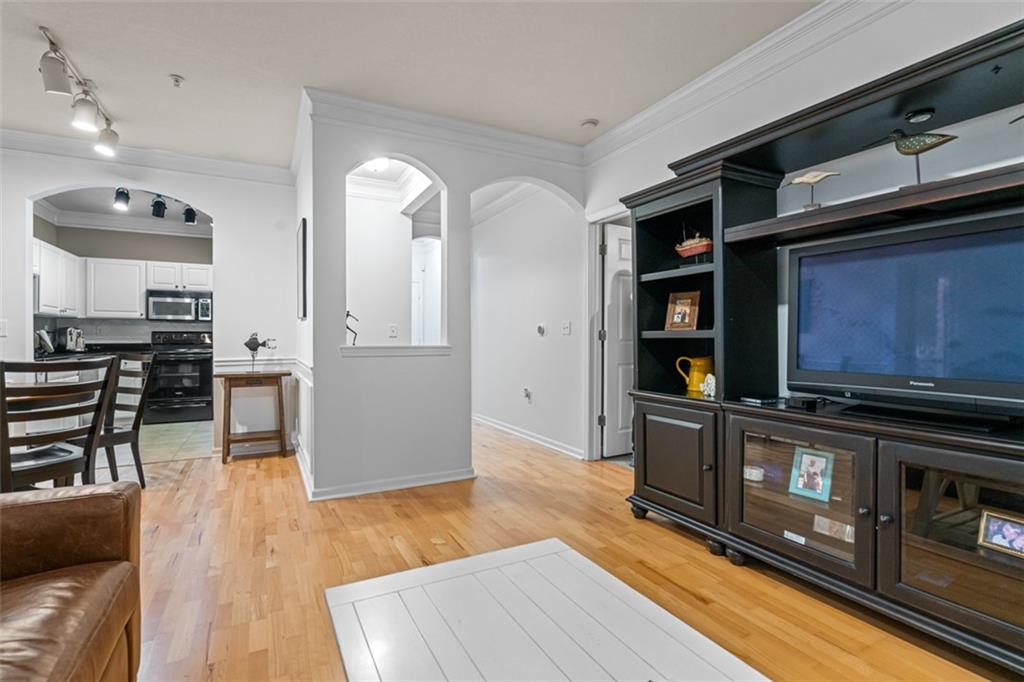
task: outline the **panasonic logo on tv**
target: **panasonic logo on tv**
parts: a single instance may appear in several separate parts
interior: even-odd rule
[[[925,387],[934,388],[936,383],[932,382],[922,382],[910,380],[908,385],[919,387]]]

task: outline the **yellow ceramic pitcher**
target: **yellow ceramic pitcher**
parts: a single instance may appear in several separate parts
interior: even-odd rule
[[[702,396],[701,384],[704,382],[706,375],[714,372],[713,361],[713,357],[709,356],[696,357],[692,358],[683,356],[678,358],[676,362],[676,371],[687,381],[687,394],[693,396]],[[689,363],[689,372],[684,372],[679,364],[685,361]]]

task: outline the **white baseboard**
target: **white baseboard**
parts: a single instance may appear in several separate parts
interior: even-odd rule
[[[584,452],[580,449],[498,420],[479,414],[474,414],[472,418],[481,423],[515,435],[561,453],[579,459],[584,459]]]
[[[476,478],[476,473],[472,467],[436,473],[392,478],[344,485],[327,488],[313,488],[310,494],[310,501],[316,501],[357,496],[361,495],[400,489],[445,483]]]
[[[295,437],[293,444],[296,459],[308,501],[314,501],[314,490],[312,472],[311,472],[309,455]]]

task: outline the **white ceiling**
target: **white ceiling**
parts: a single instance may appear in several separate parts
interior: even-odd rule
[[[809,9],[816,1],[754,2],[499,3],[181,2],[3,2],[0,6],[0,78],[4,85],[0,121],[5,128],[70,136],[70,98],[43,94],[37,67],[45,44],[35,27],[48,25],[85,75],[99,84],[99,95],[114,117],[124,145],[281,166],[289,165],[301,88],[307,85],[379,102],[581,144],[652,104]],[[169,73],[180,73],[188,79],[180,89],[172,88]],[[582,129],[578,122],[591,116],[602,121],[596,129]]]

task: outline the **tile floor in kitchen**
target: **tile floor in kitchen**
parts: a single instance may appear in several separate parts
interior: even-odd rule
[[[143,425],[140,436],[140,448],[145,473],[147,465],[159,462],[173,462],[214,457],[213,446],[213,421],[203,421],[162,424]],[[138,480],[129,446],[116,447],[116,458],[120,480]],[[97,453],[96,478],[98,483],[109,482],[111,478],[105,455],[102,450]]]

